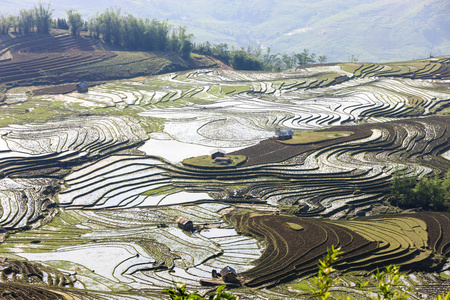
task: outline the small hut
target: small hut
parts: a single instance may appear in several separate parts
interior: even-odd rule
[[[178,227],[182,229],[183,230],[189,231],[193,231],[194,227],[193,226],[193,222],[190,220],[184,217],[180,216],[179,215],[176,219],[177,224],[178,222]]]
[[[232,268],[228,266],[225,266],[220,272],[221,277],[224,282],[238,283],[239,281],[237,278],[237,272]]]
[[[80,93],[85,92],[87,92],[89,87],[89,83],[87,81],[83,81],[83,82],[78,83],[76,87],[78,92]]]
[[[293,133],[292,129],[288,128],[284,129],[278,129],[276,132],[275,139],[280,140],[285,140],[292,139],[293,135]]]
[[[215,149],[215,150],[210,151],[211,159],[214,159],[213,160],[219,157],[225,157],[226,153],[226,151],[219,149]]]

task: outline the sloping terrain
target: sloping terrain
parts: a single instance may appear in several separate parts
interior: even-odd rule
[[[377,216],[369,218],[359,218],[349,221],[337,221],[333,222],[285,216],[267,215],[260,215],[247,213],[243,215],[232,215],[231,219],[239,232],[263,238],[267,244],[265,251],[256,262],[256,266],[250,270],[241,274],[246,278],[247,285],[254,286],[273,284],[293,276],[301,277],[316,271],[316,265],[319,259],[326,253],[326,249],[332,246],[341,248],[344,254],[336,263],[335,267],[347,272],[358,270],[374,270],[379,267],[394,263],[407,269],[429,268],[440,263],[436,257],[447,257],[450,233],[448,229],[450,219],[448,214],[436,213],[423,213]]]
[[[84,93],[34,93],[35,87],[13,87],[5,92],[6,98],[0,107],[0,234],[2,255],[18,266],[1,283],[14,281],[10,294],[26,291],[80,297],[128,299],[161,298],[161,290],[171,285],[173,280],[186,282],[189,288],[206,292],[198,280],[211,277],[212,271],[231,265],[246,281],[239,293],[265,298],[286,298],[288,290],[283,282],[307,277],[314,273],[317,261],[330,245],[341,245],[345,253],[338,264],[339,270],[367,272],[388,263],[397,263],[409,270],[416,270],[417,285],[436,284],[438,293],[446,287],[439,275],[429,275],[431,270],[441,271],[449,254],[448,215],[444,213],[388,214],[399,210],[387,203],[391,179],[397,170],[408,176],[442,175],[450,168],[449,115],[450,92],[447,80],[448,57],[393,64],[347,64],[301,68],[277,73],[202,69],[99,83]],[[247,162],[241,166],[203,169],[181,164],[185,158],[207,155],[218,147],[228,153],[246,155]],[[334,138],[287,144],[272,139],[276,129],[288,127],[296,133],[317,131],[338,134]],[[197,231],[188,233],[177,226],[177,215],[192,220]],[[40,279],[33,285],[19,280],[24,273]],[[51,284],[50,279],[73,284],[73,288]],[[275,285],[275,289],[254,288]],[[233,222],[226,224],[223,215]],[[350,271],[348,282],[354,282]],[[353,218],[365,214],[369,217]]]
[[[25,36],[14,38],[4,35],[0,41],[0,54],[8,53],[7,58],[0,61],[0,84],[13,86],[22,85],[37,85],[84,81],[97,81],[156,74],[164,72],[187,69],[191,68],[190,64],[184,61],[174,53],[154,53],[115,51],[105,51],[109,46],[103,44],[98,40],[81,37],[71,36],[65,33],[46,34],[30,34]],[[210,65],[215,65],[211,60]],[[192,65],[196,64],[195,59]]]
[[[356,0],[341,2],[327,0],[313,1],[286,0],[214,1],[196,0],[187,2],[178,0],[156,1],[137,1],[122,0],[114,2],[114,7],[122,8],[122,13],[163,20],[167,19],[176,26],[187,26],[187,30],[195,35],[197,43],[210,42],[215,44],[228,43],[229,47],[234,44],[238,47],[247,47],[250,40],[254,44],[261,43],[263,47],[270,47],[273,53],[284,53],[299,52],[305,48],[318,55],[326,55],[330,62],[351,61],[352,58],[363,62],[378,61],[402,61],[422,57],[447,55],[450,50],[450,41],[447,33],[450,29],[448,14],[450,2],[443,0],[410,1]],[[66,1],[52,1],[52,7],[61,13],[59,17],[67,17],[63,12],[73,8],[82,13],[85,20],[99,12],[102,12],[111,5],[105,1],[90,2],[84,0],[68,4]],[[8,3],[7,11],[17,13],[22,8],[27,8],[37,3],[31,1],[23,1],[15,3]]]

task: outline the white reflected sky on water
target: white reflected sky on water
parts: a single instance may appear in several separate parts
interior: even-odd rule
[[[187,158],[210,154],[210,151],[216,149],[215,147],[211,147],[193,144],[185,143],[174,140],[167,140],[149,139],[143,146],[138,149],[144,152],[148,155],[160,156],[168,160],[173,163],[179,163]],[[245,147],[236,147],[234,148],[220,148],[228,152],[234,152]]]

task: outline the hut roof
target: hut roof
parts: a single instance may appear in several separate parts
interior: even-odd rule
[[[237,272],[232,268],[228,266],[224,267],[220,272],[220,275],[223,277],[228,274],[232,274],[237,275]]]
[[[180,224],[185,225],[189,222],[193,222],[188,219],[184,217],[180,216],[179,215],[176,219],[176,222]]]
[[[77,84],[78,89],[79,88],[84,89],[89,87],[89,83],[86,81],[84,81]]]
[[[221,153],[225,155],[226,153],[226,151],[221,149],[213,149],[215,150],[211,150],[210,153],[211,155],[217,153]]]
[[[293,133],[292,129],[288,128],[284,128],[286,129],[278,129],[276,132],[277,135],[280,136],[292,136],[293,134]]]

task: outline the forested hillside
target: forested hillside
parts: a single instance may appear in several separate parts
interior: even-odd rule
[[[61,41],[57,41],[57,45],[40,47],[28,40],[37,38],[32,35],[36,33],[47,36],[37,37],[46,39],[50,35],[57,37],[63,36],[84,37],[83,43],[92,44],[103,43],[102,50],[133,51],[176,53],[191,67],[197,67],[206,66],[202,63],[198,64],[199,56],[191,55],[193,52],[202,56],[213,57],[220,60],[219,64],[227,64],[238,70],[255,70],[278,71],[304,65],[327,62],[327,57],[323,55],[317,56],[306,49],[299,53],[293,52],[289,54],[273,53],[269,49],[265,50],[261,45],[236,48],[231,44],[231,50],[226,43],[212,44],[208,42],[194,44],[195,37],[182,26],[175,27],[166,20],[162,21],[154,19],[136,17],[130,14],[123,14],[120,8],[108,8],[85,20],[77,10],[71,9],[66,11],[66,17],[60,18],[54,18],[50,3],[40,3],[28,9],[21,9],[18,15],[6,14],[0,14],[0,50],[1,60],[11,60],[13,51],[17,55],[26,55],[30,52],[55,52],[69,51],[68,47],[61,47]],[[125,77],[141,75],[133,72]],[[54,39],[47,39],[46,43],[56,42]],[[180,69],[178,66],[170,70]]]
[[[446,55],[450,49],[448,33],[450,29],[450,21],[448,16],[450,2],[443,0],[409,1],[354,0],[340,1],[321,0],[312,2],[308,1],[253,0],[249,1],[213,1],[197,0],[186,2],[177,0],[159,1],[137,1],[123,0],[111,2],[101,1],[94,2],[83,0],[71,3],[58,0],[51,3],[61,18],[67,9],[77,9],[85,19],[108,7],[121,8],[123,13],[151,19],[169,20],[171,24],[186,26],[189,32],[194,34],[196,43],[211,42],[247,47],[249,41],[271,48],[272,52],[290,53],[308,49],[312,52],[328,56],[328,62],[356,60],[363,61],[391,61],[408,60],[422,57]],[[6,4],[0,8],[0,13],[17,13],[22,8],[27,8],[36,3],[35,1],[23,1]]]

